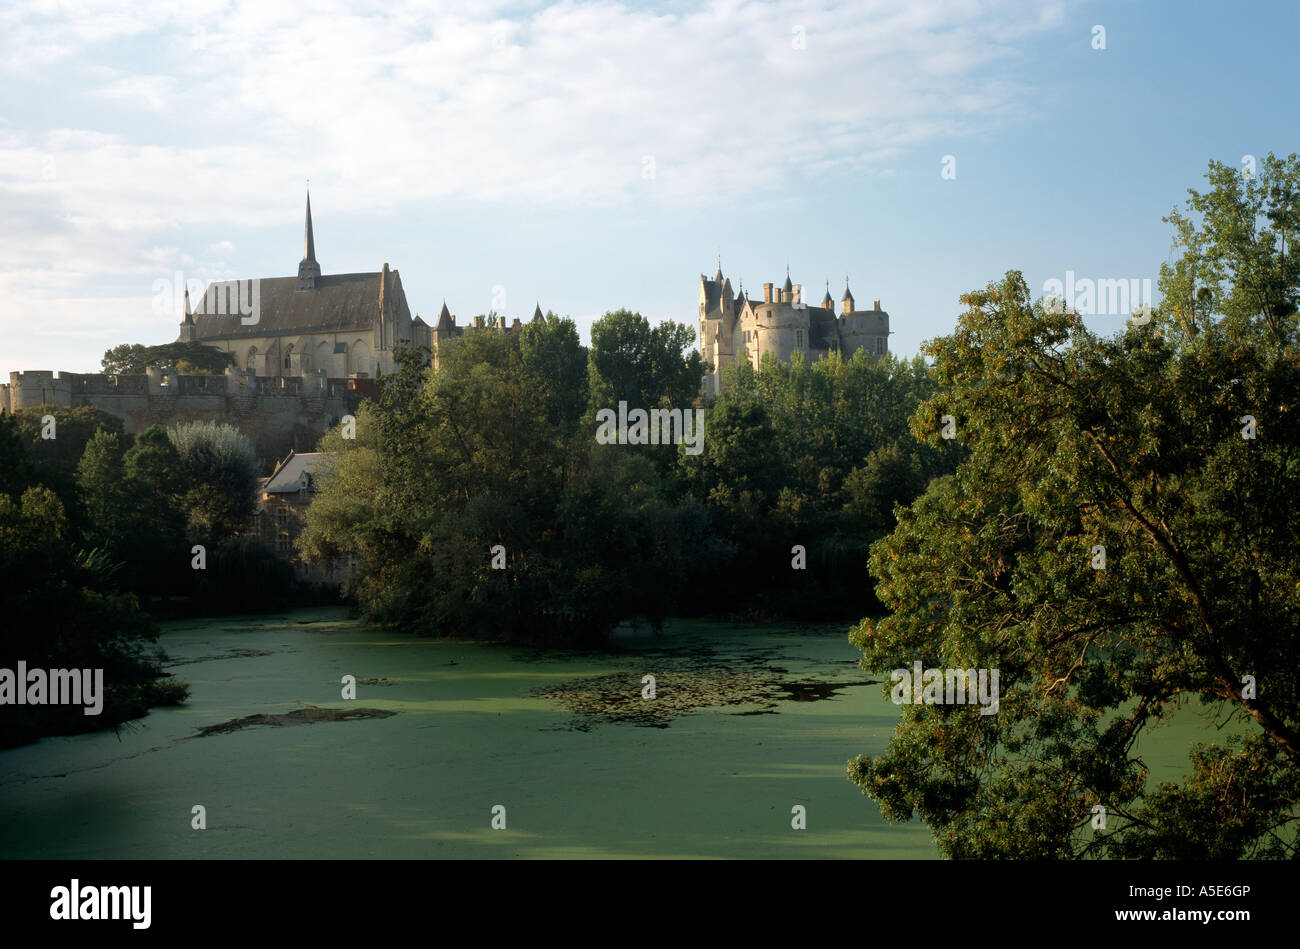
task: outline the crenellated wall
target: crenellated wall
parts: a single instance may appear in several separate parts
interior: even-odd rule
[[[155,424],[165,427],[191,421],[216,421],[232,424],[249,437],[261,457],[269,463],[286,456],[290,450],[313,451],[320,436],[346,414],[354,414],[363,397],[354,380],[331,380],[319,373],[295,377],[257,377],[243,370],[229,369],[223,375],[185,376],[171,369],[149,368],[144,375],[79,374],[44,371],[11,372],[9,384],[0,384],[0,411],[14,413],[26,408],[48,405],[69,408],[90,405],[122,419],[127,433],[136,434]]]

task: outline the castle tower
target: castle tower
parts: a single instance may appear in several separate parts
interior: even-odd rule
[[[306,206],[304,249],[304,256],[299,266],[296,290],[301,291],[315,290],[321,275],[321,268],[315,257],[314,238],[310,204],[310,196],[308,191]]]
[[[844,294],[841,301],[841,312],[845,315],[852,313],[854,310],[854,299],[849,289],[848,278],[846,274],[846,286]]]

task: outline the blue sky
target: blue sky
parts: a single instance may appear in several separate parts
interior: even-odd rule
[[[302,252],[303,184],[310,177],[318,257],[326,274],[398,268],[412,309],[431,321],[444,299],[462,322],[503,298],[506,315],[528,317],[535,302],[576,319],[585,339],[593,318],[620,306],[695,325],[699,273],[713,273],[720,247],[724,272],[755,295],[786,271],[817,300],[828,277],[837,300],[847,273],[860,306],[878,299],[892,317],[891,350],[907,355],[953,326],[961,294],[1019,268],[1037,293],[1048,279],[1154,279],[1170,252],[1171,229],[1160,219],[1202,183],[1208,161],[1297,152],[1300,112],[1292,60],[1300,7],[1287,3],[802,2],[685,4],[571,3],[195,3],[15,3],[0,12],[0,370],[97,371],[103,350],[118,343],[174,340],[179,314],[158,311],[158,282],[293,275]],[[1119,314],[1089,319],[1101,333],[1120,328]],[[1095,25],[1105,27],[1105,49],[1093,49]],[[945,155],[955,159],[955,178],[941,177]]]

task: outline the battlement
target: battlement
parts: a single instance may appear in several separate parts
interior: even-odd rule
[[[127,433],[135,434],[154,424],[166,426],[197,420],[212,420],[232,424],[248,435],[264,458],[282,458],[289,450],[314,451],[316,439],[344,414],[353,414],[363,397],[378,397],[370,380],[352,378],[330,379],[321,370],[305,372],[296,377],[263,377],[242,369],[228,368],[220,375],[181,375],[173,368],[149,367],[145,374],[89,374],[35,370],[10,373],[8,384],[0,384],[0,412],[12,413],[44,405],[66,408],[93,406],[122,419]]]

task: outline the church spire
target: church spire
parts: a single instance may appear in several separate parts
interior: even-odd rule
[[[311,262],[315,262],[314,237],[313,231],[310,202],[310,194],[308,190],[306,200],[304,260]]]
[[[197,328],[193,316],[190,299],[188,286],[186,285],[184,295],[184,313],[183,320],[180,326],[180,333],[178,337],[178,341],[194,340],[196,337]]]
[[[310,204],[310,195],[308,190],[306,206],[304,246],[304,256],[299,265],[299,270],[296,291],[315,290],[321,275],[321,270],[315,256],[314,236]]]

